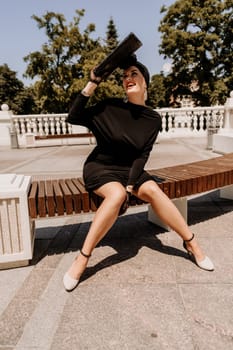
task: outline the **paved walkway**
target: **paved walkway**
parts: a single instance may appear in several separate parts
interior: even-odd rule
[[[62,277],[81,246],[90,223],[90,217],[78,223],[75,217],[60,221],[50,219],[44,224],[37,222],[34,256],[30,266],[0,271],[0,349],[32,350],[155,350],[195,350],[233,350],[233,201],[221,199],[217,190],[213,192],[189,200],[189,224],[205,250],[213,260],[216,268],[214,272],[204,272],[188,259],[183,249],[181,239],[173,232],[165,231],[159,227],[148,222],[145,211],[129,213],[119,219],[106,237],[95,250],[80,284],[72,293],[65,292],[62,285]],[[53,176],[54,178],[69,174],[81,176],[83,162],[91,146],[70,146],[30,149],[0,149],[0,173],[17,173],[28,174],[38,178]],[[218,155],[206,150],[206,142],[203,138],[189,139],[163,139],[156,145],[147,164],[148,168],[153,167],[160,167],[210,158]]]

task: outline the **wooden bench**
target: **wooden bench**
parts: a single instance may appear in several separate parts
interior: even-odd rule
[[[50,145],[53,146],[57,145],[76,144],[95,144],[95,138],[91,132],[78,132],[80,133],[64,134],[58,134],[40,135],[36,135],[29,133],[26,134],[26,146],[29,147],[46,146]]]
[[[67,134],[69,133],[64,134],[44,135],[36,135],[34,138],[34,144],[39,146],[43,144],[44,143],[48,144],[48,142],[52,143],[54,145],[58,145],[63,144],[61,145],[68,144],[95,144],[95,138],[91,132],[79,132],[81,133],[77,133]]]
[[[85,132],[87,133],[82,133],[64,134],[58,134],[50,135],[52,134],[46,135],[37,135],[35,136],[35,140],[46,140],[50,139],[71,138],[89,138],[93,137],[93,134],[90,132]]]
[[[156,169],[147,171],[152,174],[165,180],[157,185],[173,200],[184,216],[187,220],[187,197],[200,193],[206,192],[217,189],[223,189],[225,191],[224,196],[233,199],[232,187],[225,190],[224,187],[233,185],[233,153],[229,153],[215,158],[179,165]],[[101,202],[101,198],[95,195],[90,195],[85,189],[82,178],[64,178],[66,179],[33,181],[28,195],[29,213],[30,217],[34,219],[67,215],[81,215],[85,213],[95,212]],[[161,225],[156,216],[149,207],[148,219],[153,222]],[[147,204],[132,196],[130,202],[130,206]]]

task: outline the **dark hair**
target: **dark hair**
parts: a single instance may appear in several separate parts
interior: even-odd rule
[[[149,86],[150,79],[150,75],[148,70],[145,65],[138,61],[136,55],[134,54],[132,55],[131,55],[125,60],[120,64],[120,68],[125,70],[131,66],[136,66],[142,74],[144,77],[147,87]]]

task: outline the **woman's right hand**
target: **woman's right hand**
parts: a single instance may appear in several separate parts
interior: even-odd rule
[[[90,82],[97,84],[95,85],[99,85],[99,84],[101,81],[102,80],[101,77],[97,77],[94,72],[94,69],[92,69],[90,73]]]
[[[90,97],[94,92],[96,88],[99,84],[101,82],[101,78],[100,77],[96,77],[94,73],[94,68],[90,73],[90,78],[84,89],[82,91],[82,95],[87,96],[85,97]]]

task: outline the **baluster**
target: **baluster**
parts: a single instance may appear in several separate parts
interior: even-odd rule
[[[56,127],[56,134],[60,135],[61,134],[60,123],[60,118],[58,117],[55,118],[56,124],[55,123]]]
[[[66,117],[61,117],[62,132],[62,134],[66,134],[67,133],[66,122],[65,121]]]
[[[180,115],[180,126],[181,128],[185,128],[186,127],[186,123],[185,116],[184,112],[181,112]]]
[[[170,115],[169,120],[169,130],[171,129],[175,129],[179,128],[179,116],[176,115],[176,113],[172,114],[174,115]]]
[[[32,131],[34,135],[37,135],[37,125],[36,118],[34,117],[32,118],[31,119],[31,125]]]
[[[18,118],[15,118],[14,117],[13,122],[16,132],[17,135],[20,135],[20,127]]]
[[[201,113],[199,119],[199,132],[204,130],[204,113]]]
[[[187,128],[188,130],[192,130],[192,117],[193,113],[188,111],[186,111],[186,113],[187,119],[186,117]]]
[[[168,113],[168,132],[171,131],[172,131],[173,125],[173,121],[175,121],[175,116],[173,115],[169,115]]]
[[[222,118],[220,110],[215,110],[214,113],[215,122],[216,128],[220,128],[222,124]]]
[[[213,127],[215,127],[215,128],[219,126],[218,123],[218,111],[217,110],[213,110],[212,113],[213,123]]]
[[[50,131],[53,136],[55,133],[55,128],[54,117],[50,117],[49,119],[50,125]]]
[[[42,119],[40,116],[38,119],[38,123],[39,135],[42,136],[43,136],[43,124]]]
[[[73,133],[72,129],[72,125],[68,123],[67,122],[68,133],[71,134]]]
[[[26,132],[25,127],[25,119],[23,118],[24,119],[20,119],[20,124],[21,134],[24,135],[25,135]]]
[[[218,111],[219,115],[218,119],[219,117],[219,127],[222,128],[223,128],[224,120],[224,110],[223,109]]]
[[[162,113],[164,112],[160,113],[162,120],[162,126],[161,124],[162,129],[162,133],[165,132],[166,132],[166,113]]]
[[[30,117],[26,117],[26,132],[29,133],[31,132],[31,121]]]
[[[197,131],[197,127],[198,117],[194,112],[193,119],[193,130],[196,131]]]
[[[44,123],[44,131],[45,135],[48,135],[49,133],[49,128],[48,117],[44,117],[43,119]]]

